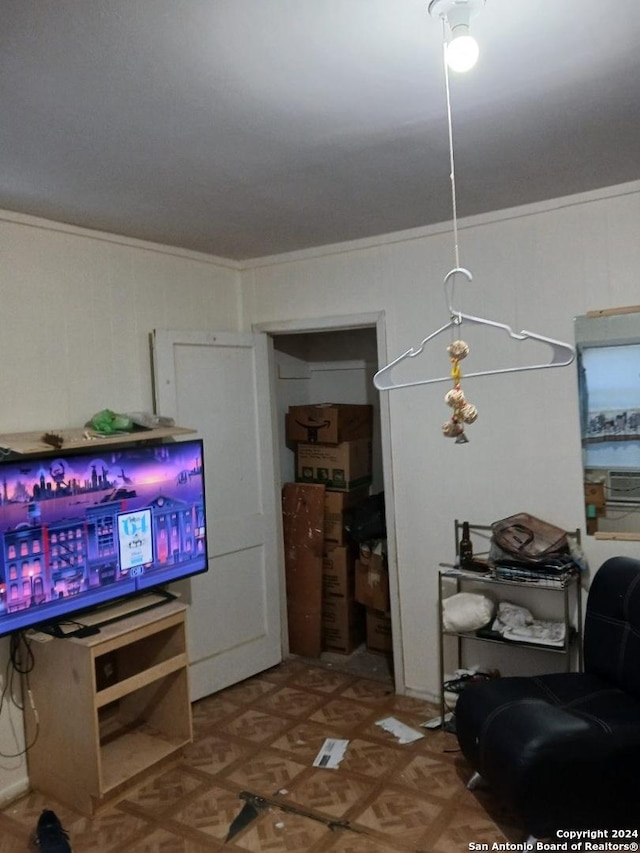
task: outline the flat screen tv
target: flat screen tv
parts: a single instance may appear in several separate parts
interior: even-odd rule
[[[203,444],[199,438],[174,443],[125,446],[103,445],[80,451],[57,451],[41,456],[26,456],[0,462],[0,636],[34,627],[47,629],[66,623],[83,625],[79,614],[126,597],[132,597],[207,570]]]

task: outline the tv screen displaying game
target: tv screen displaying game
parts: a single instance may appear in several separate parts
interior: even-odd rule
[[[206,508],[202,440],[194,439],[172,443],[128,446],[104,445],[81,451],[57,451],[42,457],[26,456],[0,463],[0,636],[32,627],[61,623],[88,609],[170,583],[207,570]]]

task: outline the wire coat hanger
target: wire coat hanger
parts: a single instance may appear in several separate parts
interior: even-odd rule
[[[539,341],[549,345],[552,349],[551,361],[545,363],[493,369],[474,372],[465,372],[465,378],[567,366],[575,360],[575,348],[570,344],[526,330],[515,332],[506,324],[492,320],[466,314],[455,309],[448,294],[449,281],[459,274],[463,275],[470,282],[473,277],[469,270],[459,265],[458,225],[455,168],[450,91],[446,55],[445,21],[443,17],[443,47],[445,86],[448,126],[450,171],[455,267],[448,272],[443,282],[449,315],[449,321],[425,337],[417,347],[413,347],[377,371],[373,379],[375,387],[379,390],[389,390],[435,383],[447,380],[451,382],[451,374],[431,379],[422,379],[396,383],[390,375],[394,368],[407,359],[420,355],[428,342],[448,329],[461,325],[463,321],[470,324],[483,325],[503,330],[512,338],[519,341],[530,339]]]
[[[392,370],[403,361],[420,355],[429,341],[449,329],[459,326],[464,322],[471,324],[487,326],[504,331],[512,338],[518,341],[530,339],[545,343],[552,348],[551,360],[545,363],[501,368],[472,372],[465,372],[465,378],[567,366],[575,360],[575,348],[570,344],[526,330],[516,332],[508,325],[497,321],[467,314],[455,309],[452,303],[452,297],[447,296],[448,281],[458,274],[464,275],[470,282],[473,277],[470,271],[461,267],[456,267],[448,272],[443,282],[450,318],[448,322],[425,337],[418,346],[411,348],[378,371],[374,376],[373,383],[378,390],[387,390],[429,384],[451,380],[451,374],[435,378],[414,380],[405,382],[395,382],[391,375]]]

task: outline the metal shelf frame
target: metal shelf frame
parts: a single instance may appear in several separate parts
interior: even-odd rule
[[[439,651],[440,717],[443,722],[447,711],[445,696],[445,636],[456,638],[458,669],[462,666],[464,641],[492,643],[506,647],[518,647],[565,655],[567,671],[571,671],[572,651],[577,645],[578,659],[578,672],[583,670],[582,628],[583,622],[581,580],[579,571],[572,572],[559,584],[556,579],[528,581],[496,577],[490,569],[487,573],[466,571],[442,563],[438,573],[438,617]],[[443,602],[449,595],[444,594],[443,586],[446,581],[454,581],[455,592],[461,592],[468,583],[557,594],[563,596],[563,619],[565,627],[565,639],[562,647],[530,642],[517,642],[481,636],[471,632],[449,632],[444,630],[443,619]],[[470,524],[470,532],[478,532],[490,541],[491,526]],[[455,519],[455,547],[457,556],[462,523]],[[567,532],[580,545],[580,530]],[[572,603],[575,603],[575,623],[572,619]]]

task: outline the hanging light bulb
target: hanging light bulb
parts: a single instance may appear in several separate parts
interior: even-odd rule
[[[446,60],[450,69],[457,72],[465,72],[469,70],[476,64],[479,54],[479,47],[476,41],[469,33],[469,20],[484,7],[485,0],[431,0],[428,10],[431,15],[440,17],[449,25],[450,37],[446,49]]]
[[[475,66],[479,55],[479,48],[478,44],[474,38],[467,34],[455,35],[447,46],[446,56],[448,65],[451,70],[458,72],[464,72],[468,71]]]

